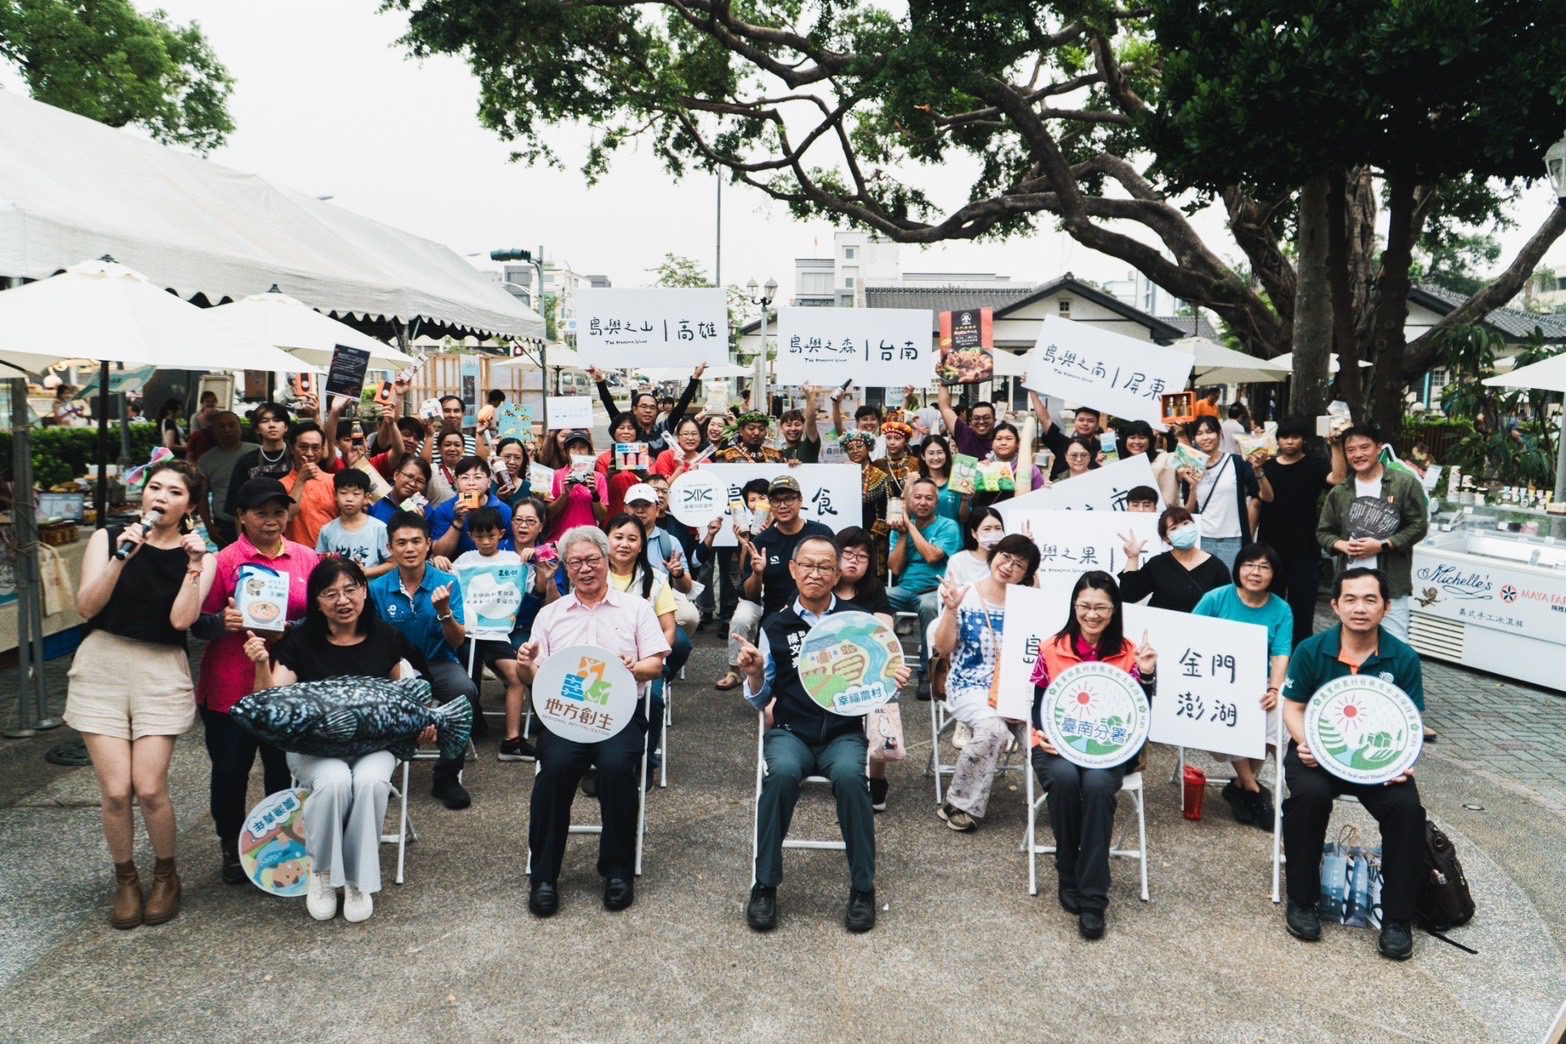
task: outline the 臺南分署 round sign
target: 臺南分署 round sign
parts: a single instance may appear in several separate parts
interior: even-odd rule
[[[563,739],[586,743],[600,742],[618,734],[634,716],[638,694],[635,678],[615,654],[595,646],[575,646],[554,651],[539,665],[532,688],[534,713],[551,732]]]
[[[668,497],[670,511],[680,522],[701,530],[713,520],[725,514],[727,507],[727,492],[725,484],[708,472],[694,470],[685,472],[678,476],[670,486]]]
[[[1049,742],[1066,760],[1082,768],[1110,768],[1126,762],[1138,752],[1147,739],[1150,723],[1149,703],[1138,682],[1127,672],[1109,664],[1090,662],[1075,665],[1060,673],[1047,688],[1040,707],[1040,719]]]
[[[303,812],[310,791],[302,787],[278,791],[265,797],[247,814],[238,844],[240,861],[248,878],[261,890],[282,897],[294,897],[305,894],[313,863],[306,847]]]
[[[801,683],[812,700],[827,711],[846,716],[863,716],[892,699],[898,690],[895,674],[903,667],[902,647],[893,630],[870,614],[862,612],[844,612],[828,615],[813,626],[804,638],[797,663]]]
[[[1422,717],[1410,697],[1394,683],[1372,676],[1349,675],[1325,684],[1313,694],[1306,706],[1304,724],[1306,740],[1317,763],[1332,775],[1352,783],[1371,785],[1386,783],[1409,771],[1419,756],[1423,741]]]

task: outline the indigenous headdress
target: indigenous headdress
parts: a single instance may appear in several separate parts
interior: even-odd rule
[[[906,439],[911,439],[913,434],[913,428],[908,424],[900,420],[887,420],[882,423],[881,430],[884,433],[894,433],[902,435]]]

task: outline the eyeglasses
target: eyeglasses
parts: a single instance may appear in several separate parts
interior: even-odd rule
[[[1109,604],[1076,602],[1074,607],[1078,614],[1085,616],[1101,616],[1113,614],[1114,607]]]
[[[1004,553],[995,556],[994,563],[995,567],[1010,568],[1025,566],[1026,560],[1020,556]]]
[[[596,567],[604,561],[604,555],[595,555],[587,557],[567,559],[565,562],[566,567],[571,570],[580,570]]]
[[[851,562],[866,563],[870,560],[868,553],[863,551],[843,551],[840,557],[843,562]]]
[[[340,587],[324,590],[317,595],[321,601],[330,602],[348,601],[363,593],[363,585],[352,583]]]
[[[1243,571],[1268,572],[1273,572],[1272,566],[1264,560],[1257,560],[1244,563],[1239,567]]]
[[[838,571],[838,566],[833,563],[808,563],[797,560],[796,565],[802,574],[811,575],[832,575]]]

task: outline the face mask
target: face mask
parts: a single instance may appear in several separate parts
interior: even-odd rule
[[[1184,550],[1195,547],[1198,539],[1198,528],[1193,525],[1187,525],[1168,532],[1168,541],[1174,548]]]
[[[986,550],[992,549],[1004,538],[1004,534],[987,533],[977,537],[977,542],[979,547]]]

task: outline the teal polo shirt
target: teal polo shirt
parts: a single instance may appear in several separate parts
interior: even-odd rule
[[[399,631],[415,648],[419,649],[429,663],[446,662],[460,663],[457,652],[447,643],[432,600],[432,592],[444,584],[451,584],[450,609],[458,623],[464,623],[462,595],[458,579],[426,562],[422,580],[411,596],[402,589],[399,569],[394,569],[371,580],[369,584],[370,595],[381,618]]]
[[[939,585],[951,557],[963,549],[963,537],[961,529],[952,519],[936,514],[928,524],[917,527],[925,540],[944,551],[947,556],[937,564],[932,565],[924,560],[915,547],[909,547],[905,569],[897,580],[897,585],[914,593],[923,593],[935,590]],[[890,539],[890,549],[896,549],[904,535],[901,531],[893,530]]]
[[[1342,623],[1303,641],[1294,651],[1283,690],[1285,698],[1305,704],[1324,684],[1353,673],[1368,675],[1393,683],[1403,690],[1422,713],[1424,706],[1421,663],[1417,654],[1410,646],[1388,633],[1384,627],[1378,629],[1377,649],[1356,669],[1342,661]]]

